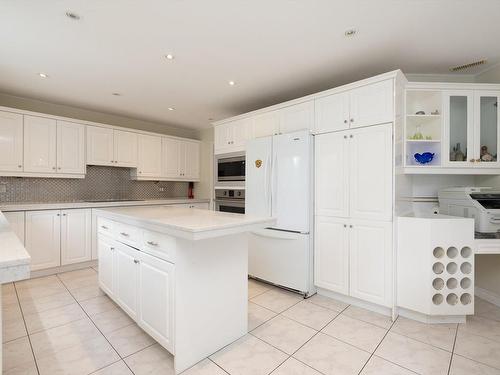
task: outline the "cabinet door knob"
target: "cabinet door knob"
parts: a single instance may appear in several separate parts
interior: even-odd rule
[[[22,168],[22,165],[18,165],[18,168]]]
[[[349,225],[349,228],[353,228],[353,225]]]
[[[138,260],[134,259],[134,262],[135,264],[139,264],[141,262]]]
[[[110,250],[113,251],[116,249],[114,247],[110,247]]]
[[[61,170],[61,167],[58,167],[58,170]]]
[[[348,122],[348,120],[344,120],[344,123],[347,124]]]
[[[355,121],[354,120],[352,117],[350,120],[351,123]]]
[[[350,138],[353,138],[353,135],[351,133]]]
[[[344,139],[347,139],[348,138],[347,135],[344,135]]]
[[[57,216],[60,216],[60,214],[57,214]]]
[[[54,167],[52,167],[53,170],[57,170],[56,169],[55,165]]]
[[[347,226],[345,223],[344,225],[343,225],[345,229]]]

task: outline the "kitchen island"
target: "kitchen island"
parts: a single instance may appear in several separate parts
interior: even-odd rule
[[[247,279],[248,267],[247,232],[272,226],[275,219],[203,210],[169,207],[131,207],[97,210],[99,266],[99,283],[104,292],[161,345],[174,355],[174,363],[176,374],[181,372],[247,333]]]

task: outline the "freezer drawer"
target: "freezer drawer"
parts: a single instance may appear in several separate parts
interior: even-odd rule
[[[305,294],[310,294],[312,290],[312,257],[310,239],[310,235],[267,229],[249,233],[249,275],[269,282],[275,284],[299,291]]]

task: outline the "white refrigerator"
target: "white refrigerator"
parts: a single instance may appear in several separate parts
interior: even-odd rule
[[[291,289],[307,296],[314,294],[313,277],[313,257],[312,230],[313,218],[312,214],[313,196],[313,138],[307,130],[251,140],[246,145],[246,182],[245,213],[254,215],[274,217],[278,220],[274,227],[253,232],[249,236],[249,276]]]

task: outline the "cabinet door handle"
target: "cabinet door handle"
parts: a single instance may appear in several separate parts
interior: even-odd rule
[[[61,167],[58,167],[58,170],[61,170]]]
[[[63,215],[62,213],[62,216],[66,216],[65,212]]]
[[[106,226],[102,225],[101,228],[106,230],[109,228]]]
[[[147,241],[147,244],[153,246],[158,246],[158,243],[151,241]]]
[[[344,225],[343,225],[345,229],[347,226],[345,223]]]
[[[55,165],[54,167],[52,167],[53,170],[57,170],[56,169]]]
[[[57,216],[60,216],[60,214],[57,214]]]
[[[353,123],[354,121],[353,117],[352,119],[351,117],[350,122]]]
[[[349,228],[353,228],[353,225],[349,225]]]
[[[22,165],[18,165],[18,168],[22,168]]]
[[[114,247],[110,247],[110,250],[113,251],[116,249]]]
[[[139,260],[135,259],[134,258],[134,263],[137,264],[141,263],[140,262]]]
[[[348,122],[348,120],[344,120],[344,123],[347,124]]]
[[[344,139],[347,139],[348,138],[347,135],[344,135]]]
[[[123,236],[128,237],[129,237],[129,234],[124,232],[119,233]]]
[[[350,138],[353,138],[353,135],[351,133]]]

